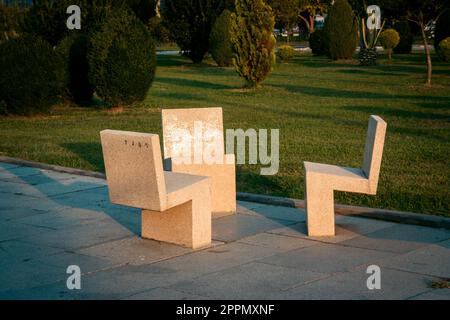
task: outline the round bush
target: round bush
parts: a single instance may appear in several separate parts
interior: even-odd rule
[[[231,23],[231,12],[228,10],[224,10],[222,14],[217,18],[213,26],[210,37],[210,46],[209,50],[213,58],[220,67],[228,66],[232,66],[233,53],[231,45],[230,37]]]
[[[394,29],[399,33],[400,39],[400,40],[397,46],[393,49],[394,53],[399,54],[407,54],[411,53],[414,39],[409,22],[405,20],[403,20],[396,23],[395,22]]]
[[[64,74],[60,76],[62,79],[63,83],[66,83],[67,92],[73,99],[77,103],[90,101],[93,95],[93,89],[89,81],[88,74],[89,68],[87,56],[87,52],[89,39],[87,35],[75,33],[75,34],[69,36],[62,40],[58,45],[56,51],[62,57]]]
[[[381,44],[386,51],[390,59],[392,55],[392,51],[398,44],[400,40],[400,36],[398,32],[396,30],[392,29],[386,29],[380,34],[379,39],[380,44]]]
[[[36,36],[28,35],[12,39],[1,44],[0,47],[0,100],[5,107],[4,108],[8,114],[29,115],[47,112],[55,101],[57,97],[61,92],[62,85],[58,76],[61,63],[58,55],[56,55],[49,43]]]
[[[309,45],[314,55],[323,55],[327,54],[327,47],[325,35],[323,30],[317,30],[312,33],[311,34],[309,38]]]
[[[440,42],[450,36],[450,8],[449,8],[440,16],[436,23],[435,30],[434,46],[438,54],[441,58],[445,59],[445,55],[444,54],[440,49]]]
[[[156,67],[156,56],[154,43],[145,25],[138,19],[127,11],[121,10],[115,10],[110,13],[100,26],[99,31],[92,35],[88,51],[89,71],[89,81],[93,86],[96,93],[109,106],[128,104],[144,100],[153,80]]]
[[[277,54],[280,59],[282,63],[286,63],[290,61],[294,56],[294,49],[292,46],[288,45],[282,45],[278,47]]]
[[[440,51],[445,61],[450,61],[450,37],[447,37],[447,38],[441,41],[439,45]]]
[[[328,46],[327,53],[331,59],[335,60],[342,59],[351,59],[356,49],[358,42],[358,21],[350,5],[347,0],[336,0],[329,10],[328,16],[325,22],[324,29]]]

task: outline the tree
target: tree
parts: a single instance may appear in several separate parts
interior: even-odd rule
[[[330,58],[334,60],[343,59],[350,59],[355,51],[358,43],[358,21],[352,9],[347,0],[336,0],[330,8],[329,13],[324,26],[325,37],[328,48],[327,52]]]
[[[379,0],[374,2],[382,8],[385,16],[398,19],[404,18],[412,22],[418,26],[420,30],[426,58],[427,71],[426,86],[432,86],[432,64],[431,53],[428,44],[427,33],[425,27],[428,22],[432,20],[437,21],[444,12],[446,8],[449,8],[450,4],[448,0]]]
[[[229,0],[165,0],[165,9],[163,12],[163,19],[171,33],[172,38],[191,60],[196,63],[201,62],[208,51],[209,45],[209,38],[212,27],[216,19],[229,4]]]
[[[256,87],[268,76],[271,71],[276,58],[275,53],[275,47],[276,41],[273,32],[275,21],[271,7],[262,0],[236,0],[235,5],[236,12],[232,14],[231,37],[231,41],[235,56],[233,60],[236,70],[247,82],[249,86]]]
[[[314,26],[315,16],[318,14],[323,14],[327,12],[328,8],[332,2],[331,0],[298,0],[298,13],[299,11],[298,17],[303,21],[304,21],[308,29],[309,33],[314,33]]]
[[[216,20],[211,32],[210,39],[210,52],[213,58],[220,67],[231,66],[233,57],[233,51],[231,45],[230,37],[231,23],[231,12],[226,9]]]
[[[267,2],[272,8],[275,18],[283,27],[289,30],[292,28],[297,21],[299,13],[300,13],[299,9],[299,0],[271,0]],[[289,35],[288,33],[287,41],[289,42]]]

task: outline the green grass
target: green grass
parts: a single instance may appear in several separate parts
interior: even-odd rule
[[[277,64],[272,74],[259,90],[243,90],[243,83],[232,68],[218,68],[210,61],[197,65],[191,64],[186,58],[174,56],[159,56],[156,79],[144,103],[124,110],[121,114],[111,115],[105,110],[63,106],[55,108],[52,115],[32,118],[0,117],[0,154],[66,166],[104,171],[98,131],[106,128],[161,133],[161,108],[222,106],[224,110],[224,123],[226,128],[280,128],[280,172],[274,176],[260,176],[258,165],[244,165],[237,168],[238,191],[243,191],[300,198],[304,197],[303,160],[356,167],[361,166],[368,118],[372,114],[378,114],[388,122],[388,129],[377,196],[369,196],[336,192],[336,200],[341,203],[450,216],[450,165],[450,65],[434,63],[434,86],[430,88],[423,87],[425,70],[422,54],[396,55],[392,62],[382,59],[377,67],[359,67],[356,62],[331,62],[324,58],[305,56],[297,57],[289,64]]]

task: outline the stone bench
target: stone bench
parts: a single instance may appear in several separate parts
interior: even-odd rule
[[[194,108],[192,109],[162,109],[162,118],[165,170],[176,172],[207,176],[211,178],[212,212],[218,212],[232,214],[236,211],[235,154],[224,154],[224,138],[223,129],[222,108]]]
[[[142,218],[141,237],[168,242],[194,248],[204,247],[211,244],[211,214],[210,181],[208,177],[172,172],[163,171],[163,165],[159,139],[159,135],[115,130],[102,130],[100,134],[110,199],[112,203],[134,207],[142,209]]]
[[[335,236],[334,209],[334,190],[349,192],[362,193],[372,195],[376,194],[380,170],[387,124],[384,120],[377,116],[372,115],[369,120],[368,130],[366,140],[363,164],[361,169],[336,166],[332,165],[308,162],[304,162],[305,172],[306,207],[308,236]]]

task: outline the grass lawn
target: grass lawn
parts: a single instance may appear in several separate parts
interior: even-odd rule
[[[361,67],[355,62],[330,62],[325,58],[306,56],[297,57],[289,64],[277,64],[272,74],[259,90],[242,90],[243,83],[232,68],[218,68],[209,60],[199,65],[193,65],[186,58],[175,56],[159,56],[156,79],[144,103],[115,114],[103,109],[57,106],[51,115],[31,118],[13,117],[0,117],[0,154],[9,156],[66,166],[100,171],[104,170],[98,131],[106,128],[161,133],[161,108],[222,106],[224,110],[225,128],[280,128],[280,172],[274,176],[260,176],[258,165],[237,166],[237,182],[239,191],[304,198],[303,160],[356,167],[361,166],[368,118],[372,114],[378,114],[388,122],[388,129],[377,197],[336,192],[336,200],[340,203],[450,216],[450,165],[450,65],[436,62],[434,66],[434,88],[423,87],[425,71],[423,54],[396,55],[391,62],[382,58],[378,67]]]

